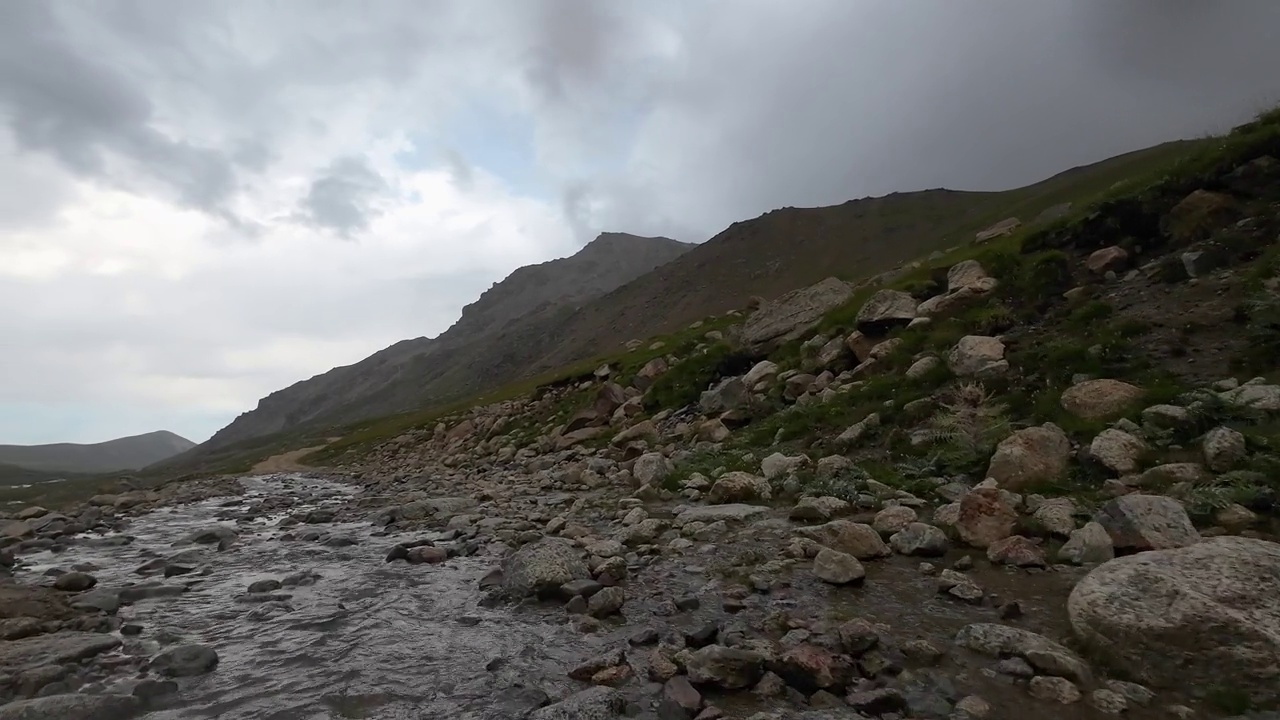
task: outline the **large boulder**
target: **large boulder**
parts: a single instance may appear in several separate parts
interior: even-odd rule
[[[194,644],[173,647],[163,652],[151,660],[150,668],[157,673],[171,677],[190,677],[210,672],[218,665],[219,658],[215,650],[207,646]]]
[[[742,337],[748,345],[760,345],[785,342],[800,337],[815,326],[825,314],[846,302],[852,293],[852,287],[836,278],[827,278],[817,284],[791,292],[771,302],[767,303],[751,314],[743,326]]]
[[[1067,607],[1072,628],[1081,641],[1115,667],[1147,683],[1164,687],[1224,687],[1247,694],[1254,703],[1272,703],[1280,697],[1280,544],[1239,537],[1219,537],[1183,548],[1148,552],[1113,560],[1094,569],[1070,592]]]
[[[750,687],[763,675],[765,657],[753,651],[713,644],[689,653],[685,660],[685,664],[689,680],[694,684],[714,686],[726,690],[735,690]]]
[[[1008,371],[1010,363],[1004,358],[1005,346],[1001,340],[995,337],[971,335],[960,338],[956,346],[947,354],[947,363],[952,372],[961,377],[988,377],[1001,375]]]
[[[1112,379],[1091,379],[1075,384],[1063,392],[1060,398],[1060,404],[1068,412],[1077,417],[1089,420],[1104,419],[1121,414],[1135,404],[1144,394],[1142,389],[1125,382]]]
[[[1177,548],[1195,544],[1201,539],[1182,505],[1175,499],[1161,495],[1128,494],[1109,501],[1100,508],[1095,519],[1107,532],[1117,550],[1126,551],[1141,551]]]
[[[1069,465],[1072,449],[1070,440],[1060,428],[1050,423],[1041,426],[1029,427],[1016,431],[998,444],[987,471],[987,477],[994,478],[1002,488],[1015,492],[1057,480],[1065,474]]]
[[[857,330],[869,336],[881,336],[893,328],[905,326],[917,317],[917,309],[919,302],[910,294],[899,290],[883,289],[878,291],[867,300],[859,310],[856,317]]]
[[[565,539],[548,537],[523,546],[503,562],[503,589],[509,596],[520,597],[533,595],[546,596],[556,593],[562,585],[571,581],[590,578],[590,574],[587,566],[581,555],[571,542]]]
[[[820,525],[795,529],[796,534],[814,541],[819,544],[862,560],[889,556],[893,553],[877,532],[870,525],[839,519]]]

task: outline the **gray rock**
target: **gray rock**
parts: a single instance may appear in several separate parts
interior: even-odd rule
[[[810,464],[810,460],[806,455],[789,456],[779,453],[774,453],[761,460],[761,472],[765,479],[770,480],[782,478],[800,468]]]
[[[945,554],[949,546],[949,542],[944,532],[938,528],[922,522],[912,522],[903,529],[891,536],[889,542],[893,549],[899,553],[906,555],[933,556],[940,556]]]
[[[204,529],[194,531],[180,539],[177,544],[212,544],[224,541],[233,541],[238,538],[237,532],[232,527],[221,525],[215,525]]]
[[[678,528],[696,522],[709,524],[719,522],[743,522],[769,513],[770,508],[766,506],[735,503],[730,504],[697,506],[687,506],[673,517],[672,524]]]
[[[1058,551],[1058,558],[1062,561],[1077,565],[1102,563],[1114,558],[1114,549],[1111,537],[1103,526],[1096,522],[1090,522],[1072,532],[1069,538]]]
[[[1280,385],[1254,384],[1246,384],[1234,389],[1220,393],[1219,397],[1231,404],[1271,412],[1280,411]]]
[[[96,585],[97,579],[91,575],[81,572],[69,572],[58,576],[54,583],[54,587],[59,590],[71,592],[80,592],[88,590]]]
[[[530,720],[613,720],[622,716],[626,708],[626,701],[624,695],[612,688],[597,686],[579,692],[553,704],[534,711],[529,717]]]
[[[947,355],[947,364],[953,373],[962,377],[988,377],[1001,375],[1008,371],[1010,363],[1004,358],[1005,346],[998,338],[985,336],[970,335],[961,338],[956,345]]]
[[[976,623],[965,626],[957,635],[955,641],[957,645],[992,657],[1018,656],[1042,673],[1083,681],[1090,677],[1088,666],[1079,656],[1062,645],[1034,632],[1005,625],[989,623]]]
[[[878,291],[859,309],[855,320],[858,331],[871,336],[879,336],[885,334],[890,328],[906,326],[917,316],[918,301],[908,293],[896,290],[883,289]]]
[[[641,485],[659,485],[670,473],[672,468],[669,460],[659,452],[651,452],[642,455],[636,459],[632,471],[633,476]]]
[[[1201,445],[1207,466],[1215,472],[1225,472],[1231,470],[1245,458],[1247,450],[1244,435],[1235,430],[1225,427],[1217,427],[1210,430],[1204,435]]]
[[[118,611],[121,603],[119,590],[103,588],[99,588],[76,596],[71,602],[73,607],[84,609],[95,609],[105,613],[112,614]]]
[[[723,380],[714,387],[702,393],[699,400],[699,408],[705,415],[715,415],[745,407],[750,403],[750,392],[748,388],[740,377],[731,377]]]
[[[126,695],[102,694],[56,694],[42,697],[14,702],[0,706],[0,720],[124,720],[138,714],[142,708],[142,703],[138,698]]]
[[[1182,548],[1146,552],[1113,560],[1094,569],[1075,586],[1066,604],[1073,629],[1080,640],[1114,666],[1143,681],[1160,687],[1225,686],[1245,692],[1255,703],[1263,704],[1280,699],[1280,556],[1280,544],[1239,537],[1217,537]]]
[[[811,286],[788,293],[756,310],[743,325],[742,338],[749,345],[759,345],[785,342],[799,337],[817,324],[826,313],[845,303],[852,294],[852,288],[847,284],[833,277]]]
[[[217,666],[219,659],[216,651],[207,646],[194,644],[173,647],[159,654],[150,661],[150,668],[157,673],[170,677],[188,677],[208,673]]]
[[[1194,527],[1181,504],[1172,498],[1157,495],[1129,494],[1109,501],[1099,509],[1096,520],[1108,533],[1116,549],[1136,551],[1168,549],[1187,546],[1200,541],[1200,536]]]
[[[703,701],[701,695],[684,676],[677,676],[668,680],[664,686],[657,710],[660,720],[692,720],[701,708]]]
[[[837,585],[843,585],[861,581],[865,576],[865,570],[859,561],[854,557],[848,554],[823,547],[814,558],[813,572],[817,578],[825,582]]]
[[[1050,534],[1061,537],[1066,537],[1072,534],[1076,528],[1074,517],[1075,505],[1069,498],[1052,498],[1044,501],[1033,512],[1034,519]]]
[[[1149,450],[1147,444],[1136,436],[1118,429],[1109,428],[1098,434],[1092,441],[1089,447],[1091,457],[1109,469],[1120,475],[1132,474],[1139,469],[1142,456]]]
[[[87,632],[62,631],[54,633],[5,641],[0,644],[0,668],[33,667],[74,663],[91,658],[114,649],[121,645],[121,640],[111,635]]]
[[[536,542],[525,545],[505,560],[503,564],[503,589],[509,596],[520,597],[535,595],[546,596],[555,594],[562,585],[571,581],[590,578],[588,567],[578,551],[571,542],[558,538],[544,538]]]
[[[846,520],[834,520],[821,525],[797,528],[795,532],[799,536],[808,538],[822,545],[862,560],[890,556],[892,552],[880,536],[871,526]]]
[[[602,618],[619,613],[625,601],[625,591],[620,587],[613,586],[604,588],[589,597],[588,602],[588,613],[594,617]]]
[[[849,503],[841,499],[829,496],[817,497],[808,496],[800,499],[790,512],[789,516],[791,520],[816,522],[830,520],[848,511]]]
[[[1079,688],[1067,678],[1048,676],[1038,676],[1031,679],[1028,686],[1029,694],[1037,699],[1054,701],[1064,704],[1071,704],[1079,701],[1082,697]]]

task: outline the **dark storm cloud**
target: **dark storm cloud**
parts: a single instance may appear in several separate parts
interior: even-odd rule
[[[350,237],[353,232],[365,229],[376,212],[375,203],[379,196],[390,189],[385,179],[362,159],[355,157],[337,158],[311,185],[308,193],[302,202],[302,215],[304,220],[314,226],[334,231],[342,237]]]
[[[829,205],[857,197],[924,188],[1001,189],[1028,184],[1069,168],[1164,141],[1224,129],[1280,99],[1280,1],[1245,0],[1218,3],[1154,0],[1084,0],[1068,3],[991,1],[973,2],[859,3],[815,0],[801,6],[759,1],[710,6],[712,11],[690,16],[679,61],[666,65],[625,177],[588,180],[597,228],[617,217],[645,216],[628,232],[666,233],[677,220],[700,228],[705,239],[734,221],[782,206]]]
[[[228,159],[215,150],[166,135],[153,125],[153,107],[143,88],[99,58],[88,57],[82,48],[70,42],[51,4],[35,2],[13,2],[0,4],[0,110],[20,148],[49,154],[75,173],[99,178],[113,173],[111,162],[117,157],[129,159],[142,175],[169,188],[182,204],[212,212],[225,213],[224,204],[235,187],[235,171]]]

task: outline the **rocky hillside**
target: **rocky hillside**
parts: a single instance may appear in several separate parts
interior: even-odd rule
[[[617,350],[628,340],[672,332],[702,317],[740,307],[758,296],[770,298],[836,274],[849,280],[887,271],[900,262],[947,247],[1004,220],[1014,227],[1046,222],[1072,203],[1087,202],[1110,187],[1194,150],[1200,142],[1172,142],[1067,171],[1036,185],[1005,192],[924,191],[855,200],[836,207],[782,209],[734,225],[697,247],[619,234],[605,234],[574,257],[520,269],[467,307],[458,323],[439,338],[407,340],[354,365],[339,368],[270,395],[202,446],[188,464],[194,466],[274,434],[306,431],[316,437],[364,419],[440,406]]]
[[[848,707],[871,717],[1093,717],[1127,712],[1136,717],[1225,717],[1280,704],[1275,669],[1280,663],[1280,593],[1275,574],[1280,548],[1280,113],[1240,128],[1144,182],[1136,181],[1057,222],[963,244],[857,285],[829,279],[743,314],[734,311],[617,355],[597,370],[524,396],[456,412],[378,439],[367,433],[331,445],[311,458],[346,472],[391,505],[377,518],[392,531],[437,526],[518,547],[482,585],[501,599],[560,598],[569,617],[587,633],[626,623],[638,639],[570,671],[584,683],[635,689],[634,673],[666,684],[656,704],[673,703],[689,718],[729,692],[803,708]],[[680,579],[692,573],[716,597],[706,625],[670,620],[707,606],[707,597],[680,595]],[[468,513],[439,510],[439,493],[468,497]],[[449,551],[400,554],[411,562],[448,562]]]
[[[521,337],[540,336],[546,320],[561,317],[585,302],[602,295],[680,256],[692,246],[665,238],[641,237],[619,233],[604,233],[570,257],[520,268],[465,307],[459,320],[439,337],[405,340],[352,365],[339,367],[264,397],[255,410],[244,413],[205,444],[207,450],[305,425],[336,424],[412,409],[432,399],[447,399],[472,390],[473,384],[450,382],[448,370],[466,367],[465,357],[501,358],[521,351]]]
[[[80,444],[66,443],[39,445],[0,445],[0,464],[49,473],[100,473],[139,469],[177,455],[195,447],[195,443],[168,431],[158,431],[141,435],[122,438],[95,444]]]

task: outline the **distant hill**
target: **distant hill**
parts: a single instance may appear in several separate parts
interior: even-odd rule
[[[517,269],[463,309],[460,319],[439,337],[404,340],[350,366],[339,367],[276,392],[260,400],[257,408],[238,417],[200,448],[211,449],[309,424],[349,422],[415,408],[421,399],[418,389],[425,389],[424,367],[440,372],[452,369],[458,359],[478,355],[494,357],[522,348],[517,331],[535,318],[559,318],[682,255],[696,246],[661,237],[643,237],[621,233],[603,233],[572,256]],[[456,394],[472,390],[472,384],[466,380],[452,383],[446,392]]]
[[[0,445],[0,464],[35,472],[39,475],[53,473],[100,473],[137,470],[179,454],[195,447],[194,443],[169,431],[159,431],[93,444],[64,443],[40,445]]]
[[[286,432],[329,433],[366,419],[443,405],[620,349],[624,342],[670,333],[709,316],[744,307],[755,295],[768,299],[835,275],[847,280],[865,279],[920,256],[972,241],[975,233],[1009,217],[1030,225],[1054,217],[1069,205],[1085,205],[1121,183],[1160,169],[1202,145],[1204,141],[1175,141],[1066,171],[1034,185],[1000,192],[976,192],[935,189],[853,200],[831,207],[783,208],[732,225],[700,245],[686,245],[667,239],[605,233],[572,257],[519,269],[465,308],[458,322],[438,338],[405,340],[354,365],[338,368],[269,395],[206,443],[171,463],[196,467],[208,459]]]

